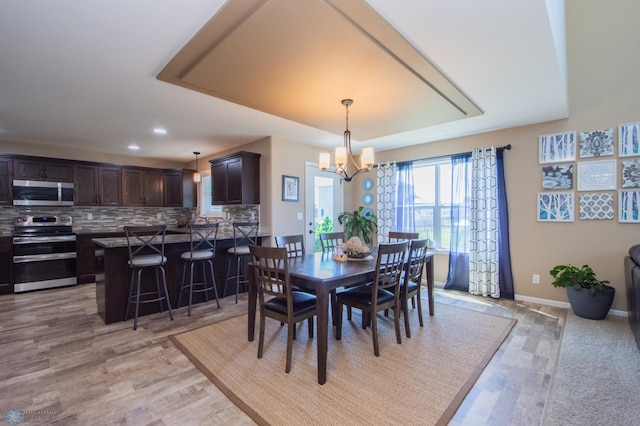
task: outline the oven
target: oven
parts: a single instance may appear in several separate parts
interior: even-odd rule
[[[13,242],[13,260],[14,292],[20,292],[73,285],[77,285],[76,264],[76,236],[72,231],[72,218],[68,216],[26,216],[15,219]]]

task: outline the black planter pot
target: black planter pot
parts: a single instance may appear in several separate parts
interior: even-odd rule
[[[588,319],[596,320],[600,320],[605,318],[612,304],[615,293],[615,288],[605,285],[604,291],[597,291],[592,295],[588,289],[584,289],[576,290],[572,287],[567,287],[567,293],[572,309],[577,316]]]

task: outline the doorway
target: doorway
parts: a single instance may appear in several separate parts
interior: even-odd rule
[[[305,191],[305,212],[306,236],[305,243],[306,251],[310,253],[322,250],[319,239],[319,233],[341,231],[342,227],[338,222],[338,216],[343,210],[343,193],[342,180],[340,176],[330,172],[322,171],[317,164],[306,162],[305,180],[306,184]]]

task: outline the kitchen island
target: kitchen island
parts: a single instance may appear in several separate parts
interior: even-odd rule
[[[130,269],[128,265],[128,246],[126,237],[92,238],[96,248],[95,266],[96,298],[98,313],[106,324],[124,320],[130,286]],[[165,238],[165,254],[167,261],[165,267],[167,278],[167,283],[172,309],[176,309],[181,285],[183,262],[180,257],[183,252],[190,251],[190,235],[186,232],[182,234],[167,234]],[[214,270],[219,297],[225,297],[222,293],[225,283],[228,260],[227,250],[233,246],[233,233],[218,232],[214,265]],[[139,316],[148,315],[160,311],[158,304],[154,303],[141,304]],[[143,273],[143,287],[148,289],[155,288],[155,276],[152,272]],[[194,293],[194,303],[200,303],[206,300],[203,295]],[[261,232],[258,236],[258,244],[262,244],[262,239],[270,236]],[[230,284],[227,290],[227,295],[235,291],[235,286]],[[202,280],[198,269],[194,279],[197,283]],[[217,309],[213,301],[211,309]],[[186,306],[186,300],[183,296],[183,305]],[[211,294],[209,300],[216,297]]]

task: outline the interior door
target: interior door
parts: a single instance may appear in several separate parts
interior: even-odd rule
[[[306,184],[305,191],[305,220],[306,236],[305,245],[306,251],[310,253],[321,250],[319,239],[319,234],[323,232],[328,232],[341,231],[342,227],[338,222],[337,217],[343,210],[343,190],[341,177],[333,173],[322,171],[317,164],[311,163],[306,163],[306,167],[305,180]]]

